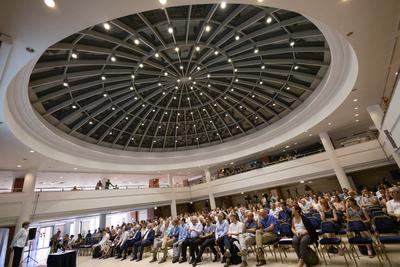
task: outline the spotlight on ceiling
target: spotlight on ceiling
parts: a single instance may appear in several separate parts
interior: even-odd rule
[[[76,51],[72,51],[71,56],[73,59],[77,59],[78,57],[78,55]]]
[[[179,47],[175,47],[174,51],[175,50],[177,52],[179,52]]]
[[[272,17],[270,16],[269,15],[266,19],[266,23],[269,24],[272,22]]]
[[[264,70],[266,68],[265,65],[262,65],[261,68],[262,69]]]
[[[215,53],[213,54],[218,55],[219,53],[219,51],[217,50],[213,52]]]
[[[166,72],[165,71],[164,76],[168,76],[168,72]]]
[[[212,76],[209,74],[207,74],[207,78],[210,78]]]
[[[238,34],[235,35],[235,40],[239,40],[240,39],[240,35]]]
[[[294,40],[290,40],[289,46],[290,45],[292,48],[295,44],[295,41]]]
[[[227,5],[226,2],[222,1],[224,2],[221,2],[220,7],[221,9],[225,9]]]
[[[211,26],[210,25],[206,25],[205,30],[206,32],[210,32],[211,28]]]
[[[159,53],[155,53],[155,57],[158,58],[159,58]]]
[[[134,39],[134,44],[137,45],[141,44],[140,43],[140,40],[137,38]]]
[[[159,2],[161,5],[165,5],[167,2],[167,0],[159,0]]]
[[[183,66],[181,64],[179,68],[182,70],[183,70]]]
[[[141,63],[140,65],[139,63],[139,67],[142,68],[145,66]]]
[[[47,6],[51,8],[55,8],[56,5],[54,0],[44,0],[44,2]]]
[[[198,46],[196,46],[195,50],[198,51],[200,51],[200,47]]]
[[[109,23],[107,22],[103,24],[104,29],[109,30],[110,30],[111,27]]]
[[[66,81],[64,81],[63,84],[64,87],[68,87],[68,82]]]
[[[299,69],[299,66],[296,65],[294,68],[295,70]]]
[[[101,77],[101,80],[106,80],[106,78],[103,74]]]
[[[198,71],[202,68],[198,66],[197,69]]]
[[[115,56],[111,56],[111,58],[110,58],[112,62],[115,62],[116,61],[116,57]]]
[[[228,62],[231,63],[233,61],[229,58],[228,57]]]
[[[254,49],[254,53],[256,54],[260,51],[259,50],[256,46]]]
[[[173,34],[174,30],[172,26],[170,24],[168,27],[168,33]]]
[[[135,77],[135,75],[132,74],[131,77],[133,80]]]

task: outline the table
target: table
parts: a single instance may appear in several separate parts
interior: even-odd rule
[[[60,253],[53,253],[48,255],[47,262],[47,266],[50,267],[76,267],[76,260],[77,254],[75,250],[69,250],[71,251],[67,251]]]

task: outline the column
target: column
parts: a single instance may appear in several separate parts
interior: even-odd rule
[[[32,215],[33,215],[36,198],[35,199],[36,195],[34,191],[35,186],[36,182],[36,170],[28,170],[24,178],[24,182],[23,189],[22,193],[24,194],[24,198],[22,204],[21,212],[16,225],[16,233],[21,227],[23,222],[32,220]]]
[[[99,219],[99,225],[100,229],[102,229],[106,227],[106,214],[100,214]]]
[[[168,180],[168,184],[170,188],[173,188],[174,187],[173,180],[173,176],[170,174],[167,175]]]
[[[209,169],[208,168],[204,170],[206,171],[205,172],[206,182],[208,184],[209,198],[210,208],[212,209],[216,209],[216,206],[214,194],[213,194],[211,186],[211,174]]]
[[[353,184],[347,176],[339,162],[339,161],[335,153],[335,151],[331,141],[328,134],[325,132],[319,134],[322,143],[324,147],[330,161],[333,169],[336,175],[340,185],[342,189],[345,188],[350,189],[354,189],[354,188]]]
[[[81,221],[79,220],[75,220],[74,223],[74,230],[73,234],[75,235],[79,234],[81,229],[80,228]]]
[[[70,231],[71,222],[66,222],[64,225],[63,233],[66,234],[70,235],[71,234]]]
[[[177,212],[176,201],[174,197],[173,198],[171,202],[171,216],[173,219],[177,217]]]
[[[386,138],[386,134],[384,133],[384,129],[382,129],[382,125],[383,121],[384,113],[380,106],[377,104],[366,107],[368,108],[367,109],[367,110],[375,126],[378,130],[381,137]],[[391,145],[389,145],[390,149],[390,153],[393,158],[400,169],[400,158]],[[379,138],[378,141],[380,142]]]

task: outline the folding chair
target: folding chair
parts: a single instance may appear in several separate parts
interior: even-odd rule
[[[286,258],[287,258],[287,255],[285,250],[285,246],[292,246],[293,237],[293,233],[291,229],[291,225],[287,223],[281,223],[280,226],[280,238],[278,242],[278,249],[282,264],[283,262],[282,251],[283,251]]]
[[[390,266],[393,266],[387,254],[385,246],[391,244],[400,244],[399,223],[395,221],[391,218],[387,216],[378,216],[373,218],[373,225],[378,243],[378,247],[386,258]]]
[[[369,230],[365,224],[361,221],[359,220],[355,220],[353,221],[349,221],[347,225],[348,233],[347,235],[351,253],[355,263],[357,267],[358,265],[356,258],[360,259],[360,258],[357,252],[356,246],[368,246],[368,245],[372,246],[377,253],[377,257],[381,265],[383,266],[381,259],[382,255],[380,255],[380,254],[376,248],[376,244],[372,238],[372,236]],[[365,237],[361,236],[361,232],[368,232],[370,237]]]
[[[337,246],[340,250],[340,248],[344,250],[344,251],[343,255],[347,266],[349,266],[346,256],[346,252],[348,252],[346,245],[342,241],[341,237],[324,237],[319,240],[320,246],[321,244],[322,249],[321,253],[322,253],[325,264],[326,265],[327,265],[326,260],[324,253],[324,249],[326,251],[329,258],[330,258],[329,250],[325,247]],[[324,234],[333,234],[337,235],[338,234],[337,225],[330,221],[323,221],[321,224],[321,233]]]

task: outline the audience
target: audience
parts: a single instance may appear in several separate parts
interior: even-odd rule
[[[182,214],[175,218],[159,218],[145,222],[123,224],[114,228],[97,229],[93,235],[88,231],[85,240],[80,233],[75,237],[66,235],[61,240],[60,231],[52,237],[52,252],[58,248],[67,249],[74,249],[87,244],[87,240],[98,240],[92,245],[93,253],[105,259],[114,256],[123,260],[127,258],[128,254],[132,253],[132,260],[142,261],[144,250],[148,249],[152,255],[150,263],[157,261],[157,253],[161,252],[160,264],[167,261],[168,249],[172,248],[172,263],[181,263],[189,261],[195,267],[203,260],[203,255],[206,249],[210,249],[213,262],[221,260],[225,267],[238,264],[242,267],[248,266],[249,251],[255,246],[256,266],[266,265],[264,246],[276,246],[279,239],[288,236],[292,236],[292,245],[298,258],[298,266],[302,267],[306,265],[307,252],[312,244],[318,245],[319,236],[316,231],[315,219],[320,223],[326,221],[332,222],[338,228],[346,229],[346,224],[355,221],[361,222],[369,228],[373,225],[370,209],[378,209],[381,213],[391,217],[399,223],[400,219],[400,188],[396,186],[388,186],[382,183],[374,193],[364,188],[359,195],[356,190],[348,190],[328,192],[312,195],[308,194],[279,200],[270,194],[263,194],[262,198],[254,197],[248,197],[246,204],[239,207],[234,207]],[[341,249],[335,245],[327,246],[329,253],[342,253]],[[374,257],[375,253],[371,244],[367,244],[368,257]],[[366,238],[371,238],[370,231],[359,231],[359,236]],[[320,237],[334,238],[337,234],[325,234]],[[283,233],[284,226],[288,228],[290,233]],[[189,251],[190,259],[187,258],[187,248]]]

